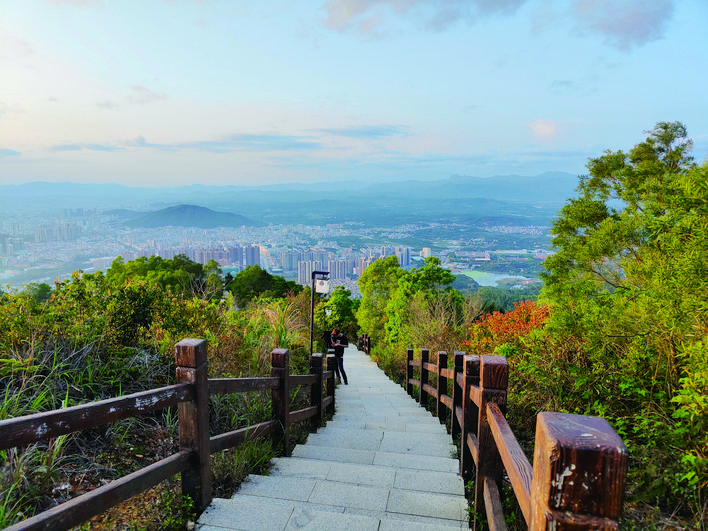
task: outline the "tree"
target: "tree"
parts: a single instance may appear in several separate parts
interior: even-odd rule
[[[361,303],[356,315],[361,331],[368,334],[374,343],[378,343],[384,340],[387,317],[386,308],[390,298],[398,287],[398,280],[405,272],[400,268],[397,256],[390,256],[383,259],[376,260],[364,270],[358,282],[360,292],[362,296]]]
[[[212,299],[221,299],[224,289],[224,282],[222,279],[222,270],[219,264],[211,258],[203,268],[203,273],[204,277],[203,284],[203,291],[205,298]]]
[[[179,254],[170,259],[164,259],[155,255],[148,257],[143,256],[125,263],[122,257],[117,257],[106,273],[106,279],[109,284],[117,287],[129,282],[145,282],[153,286],[156,285],[177,295],[207,299],[220,299],[223,294],[224,285],[221,268],[217,262],[211,259],[204,265],[197,263],[183,254]]]
[[[243,307],[256,298],[260,296],[264,296],[274,298],[283,298],[289,293],[297,293],[302,291],[302,287],[298,285],[293,281],[288,281],[280,276],[273,276],[258,265],[252,265],[247,267],[236,275],[228,286],[227,289],[235,296],[238,306]]]
[[[49,300],[51,293],[51,288],[48,284],[44,283],[29,283],[25,288],[25,293],[33,298],[40,303]]]
[[[127,282],[146,282],[152,285],[157,285],[176,294],[191,296],[200,292],[204,282],[204,273],[203,266],[180,254],[171,259],[164,259],[155,255],[148,257],[143,256],[125,263],[120,256],[115,259],[106,273],[106,281],[113,286],[120,286]]]
[[[336,286],[327,299],[318,304],[315,313],[315,320],[316,330],[323,331],[330,331],[334,328],[338,328],[346,334],[351,344],[357,335],[358,325],[355,313],[358,301],[351,300],[351,291],[341,286]],[[315,338],[319,337],[319,332],[316,332]]]
[[[553,306],[546,330],[556,349],[543,355],[545,365],[564,372],[563,382],[555,381],[556,392],[568,410],[608,417],[631,448],[636,462],[631,468],[639,498],[656,504],[677,503],[685,497],[696,512],[705,501],[705,491],[708,484],[708,401],[708,369],[705,364],[708,324],[708,165],[696,166],[690,154],[692,144],[681,122],[660,122],[630,153],[608,151],[588,163],[589,175],[581,178],[577,198],[567,201],[552,229],[552,243],[557,252],[545,262],[544,287],[540,298]]]
[[[582,177],[578,188],[579,198],[567,201],[552,229],[552,245],[559,251],[547,259],[545,266],[549,273],[543,275],[547,287],[546,294],[555,293],[556,286],[563,290],[568,287],[569,280],[581,294],[596,294],[609,289],[621,289],[630,285],[626,275],[626,265],[642,261],[644,252],[653,248],[651,226],[666,213],[673,196],[681,196],[681,179],[692,167],[690,153],[692,142],[686,138],[685,126],[677,122],[660,122],[651,132],[646,141],[636,146],[628,153],[607,151],[603,156],[588,162],[589,176]]]
[[[386,341],[393,345],[398,343],[401,348],[412,347],[412,325],[414,319],[410,302],[417,295],[427,301],[433,301],[442,290],[448,294],[448,308],[453,316],[453,320],[461,315],[462,295],[450,287],[456,277],[448,270],[441,267],[440,259],[436,257],[427,257],[422,268],[414,268],[400,275],[397,288],[393,293],[388,302],[386,308],[388,319],[386,325]]]
[[[426,293],[431,294],[441,290],[446,290],[455,281],[455,277],[449,270],[442,267],[440,259],[436,257],[427,257],[422,268],[413,268],[400,278],[399,285],[409,292],[418,292],[422,291]]]

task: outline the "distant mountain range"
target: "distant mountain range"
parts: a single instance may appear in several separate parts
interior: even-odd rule
[[[43,182],[0,186],[0,210],[33,212],[47,210],[85,208],[107,211],[111,209],[128,209],[120,217],[129,226],[158,227],[167,225],[208,227],[279,223],[304,223],[308,224],[358,222],[383,226],[420,221],[461,220],[468,222],[502,224],[506,223],[545,224],[555,217],[558,210],[568,198],[574,197],[578,181],[575,175],[555,172],[529,177],[510,175],[485,178],[458,176],[436,181],[365,182],[326,182],[311,184],[302,183],[256,186],[218,186],[196,185],[161,188],[139,188],[110,184],[47,183]]]

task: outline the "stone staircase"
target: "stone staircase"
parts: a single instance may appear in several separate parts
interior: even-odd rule
[[[454,445],[444,426],[406,394],[403,388],[390,381],[366,355],[351,347],[345,351],[344,364],[350,385],[338,385],[336,392],[336,413],[327,426],[308,436],[306,444],[296,446],[291,457],[274,459],[268,476],[251,475],[232,499],[215,499],[199,519],[197,526],[201,531],[246,530],[363,530],[379,531],[468,529],[468,515],[463,483],[457,472],[459,466]]]

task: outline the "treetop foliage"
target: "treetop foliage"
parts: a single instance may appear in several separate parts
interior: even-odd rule
[[[581,178],[578,189],[579,197],[566,202],[552,228],[552,245],[558,251],[545,262],[548,273],[543,275],[547,287],[546,294],[552,296],[555,287],[571,282],[578,284],[573,289],[585,295],[608,287],[616,289],[628,286],[626,271],[628,264],[642,262],[645,254],[655,249],[661,232],[655,230],[673,217],[687,213],[685,201],[683,205],[677,203],[677,198],[685,196],[684,191],[701,171],[692,162],[690,151],[692,143],[686,136],[686,129],[682,124],[661,122],[650,132],[646,140],[632,149],[629,153],[607,151],[603,156],[590,160],[588,164],[589,175]]]
[[[183,254],[179,254],[170,259],[164,259],[155,255],[148,257],[143,256],[125,263],[122,257],[117,257],[106,273],[106,281],[113,286],[123,285],[127,282],[145,282],[152,285],[156,285],[173,293],[205,295],[209,298],[221,298],[223,289],[221,278],[221,269],[217,261],[211,260],[205,265],[193,261]]]
[[[227,286],[227,290],[233,294],[239,307],[243,307],[258,297],[283,298],[289,293],[297,294],[303,290],[302,286],[293,281],[287,281],[282,276],[272,275],[258,265],[250,265],[236,275]]]

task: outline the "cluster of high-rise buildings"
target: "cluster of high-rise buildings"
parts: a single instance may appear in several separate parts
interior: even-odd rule
[[[324,250],[284,251],[280,254],[281,267],[284,273],[297,271],[297,283],[307,286],[311,281],[313,271],[329,271],[329,278],[335,280],[351,278],[358,278],[361,274],[374,260],[388,256],[396,255],[401,266],[408,267],[411,263],[411,251],[409,247],[401,246],[381,246],[383,247],[369,249],[366,253],[345,251],[335,254]]]
[[[80,227],[74,223],[60,223],[55,225],[45,225],[35,228],[34,233],[34,239],[35,243],[40,243],[60,241],[73,241],[79,238],[81,231]]]
[[[24,240],[19,237],[15,237],[8,234],[0,233],[0,256],[7,256],[12,255],[15,251],[23,249],[24,245]]]

